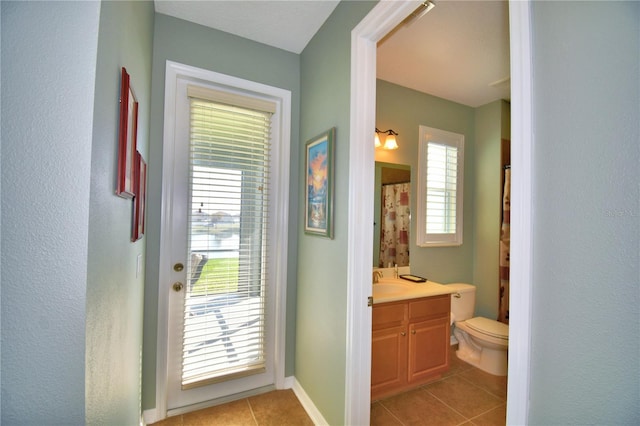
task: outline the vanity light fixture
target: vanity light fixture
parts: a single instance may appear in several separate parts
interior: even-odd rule
[[[375,131],[375,147],[377,148],[382,146],[383,149],[390,150],[398,149],[399,147],[397,143],[396,137],[398,133],[391,129],[382,131],[376,128]],[[388,134],[385,138],[384,144],[383,146],[379,134]]]

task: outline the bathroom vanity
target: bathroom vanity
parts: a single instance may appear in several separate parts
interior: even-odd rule
[[[420,284],[406,283],[396,280],[373,284],[374,301],[372,323],[372,350],[371,399],[376,400],[420,385],[437,378],[449,368],[450,326],[450,291],[446,286],[431,282]]]

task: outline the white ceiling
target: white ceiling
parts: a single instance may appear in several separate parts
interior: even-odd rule
[[[449,0],[435,0],[436,7],[420,19],[401,26],[379,43],[377,72],[379,78],[406,87],[466,105],[476,107],[500,99],[510,99],[509,78],[508,2],[482,0],[469,1]],[[327,0],[259,0],[255,1],[233,0],[196,1],[182,0],[155,0],[155,10],[160,13],[197,23],[295,53],[300,53],[340,2]]]
[[[436,6],[427,14],[418,20],[398,27],[395,32],[379,43],[377,71],[378,78],[452,101],[475,107],[500,99],[510,99],[510,80],[508,3],[504,1],[453,1],[435,0]]]
[[[340,1],[320,0],[252,0],[248,1],[242,0],[155,0],[155,11],[160,13],[196,23],[246,38],[255,41],[295,53],[301,53],[313,36],[319,29],[337,6]]]

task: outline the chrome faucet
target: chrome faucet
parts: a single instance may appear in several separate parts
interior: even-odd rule
[[[382,271],[376,270],[377,271],[373,271],[373,282],[374,284],[379,282],[379,279],[383,277],[383,275]]]

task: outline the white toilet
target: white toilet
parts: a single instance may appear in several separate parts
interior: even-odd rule
[[[458,358],[482,370],[494,375],[501,376],[507,376],[508,342],[509,325],[483,317],[473,317],[475,305],[476,286],[468,284],[457,283],[447,285],[455,291],[451,296],[451,322],[454,326],[454,335],[460,345],[456,353]]]

